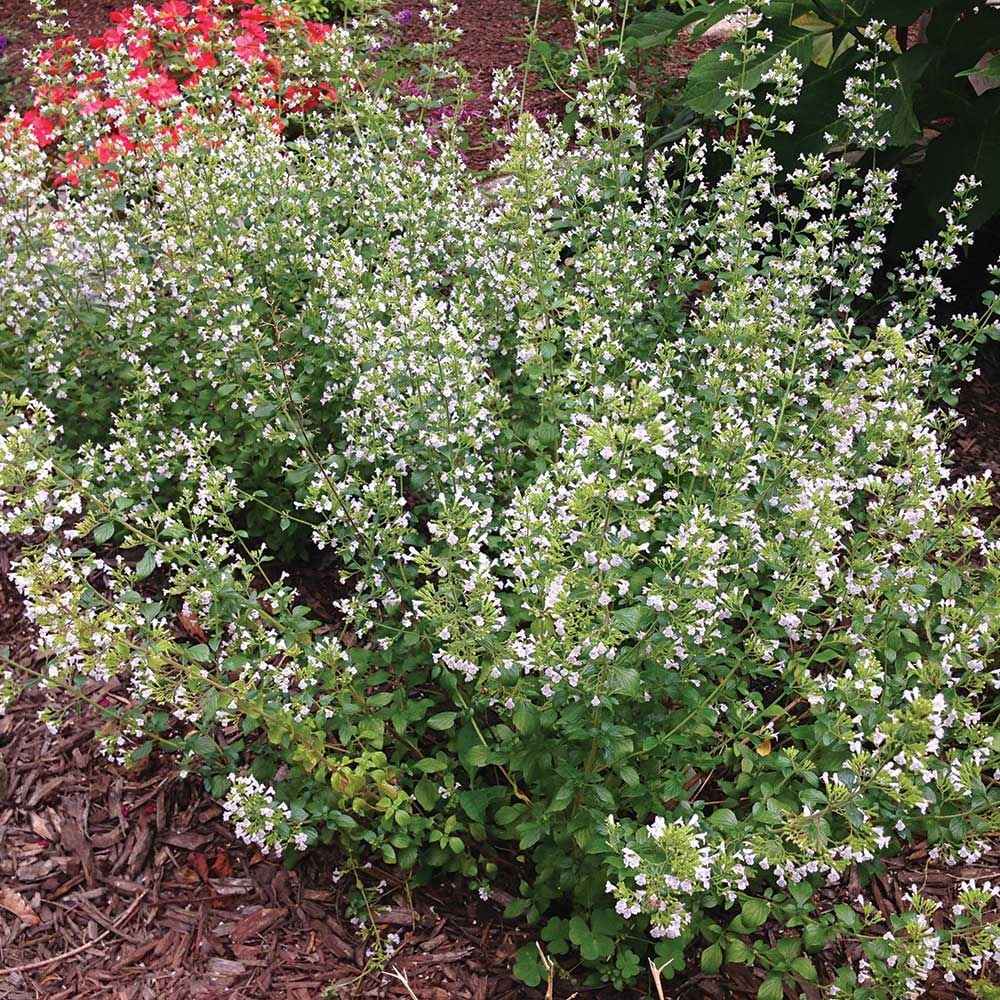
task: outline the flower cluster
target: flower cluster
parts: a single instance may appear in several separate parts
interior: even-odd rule
[[[711,889],[715,875],[716,859],[696,816],[687,821],[679,819],[669,824],[661,817],[657,817],[645,829],[638,840],[621,849],[621,865],[628,877],[616,883],[608,882],[606,889],[616,898],[616,912],[625,917],[633,917],[644,912],[651,914],[650,934],[655,938],[679,938],[691,921],[690,898]],[[610,843],[616,846],[621,838],[620,829],[613,817],[608,817]]]
[[[250,775],[234,775],[227,793],[223,801],[223,818],[233,823],[236,835],[246,843],[257,846],[265,853],[282,854],[283,845],[290,843],[302,850],[308,843],[308,836],[298,828],[288,804],[275,800],[274,791]]]

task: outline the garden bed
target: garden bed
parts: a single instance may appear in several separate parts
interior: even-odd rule
[[[36,722],[38,699],[26,695],[0,722],[9,786],[0,814],[4,840],[0,863],[4,934],[0,994],[13,1000],[41,995],[68,999],[89,993],[119,997],[316,997],[338,982],[345,997],[508,998],[543,995],[516,983],[508,971],[516,949],[531,938],[525,929],[499,916],[517,872],[510,864],[483,901],[456,882],[419,890],[412,898],[394,870],[367,869],[364,877],[370,902],[378,903],[377,938],[359,933],[348,917],[352,889],[349,875],[333,880],[338,858],[323,848],[310,853],[293,873],[234,839],[218,806],[195,781],[178,779],[175,765],[152,754],[137,768],[114,767],[94,754],[92,714],[79,714],[54,736]],[[885,916],[902,911],[910,884],[950,906],[961,879],[997,877],[1000,852],[990,851],[973,866],[941,868],[931,865],[925,844],[907,847],[870,885],[871,898]],[[491,69],[520,62],[522,48],[512,40],[525,13],[517,2],[478,4],[463,2],[456,22],[466,31],[457,51],[469,70],[473,89],[486,91]],[[1000,409],[995,370],[988,366],[962,393],[960,408],[968,420],[953,439],[957,475],[1000,470]],[[671,996],[755,997],[761,977],[743,967],[727,966],[714,975],[692,974]],[[15,659],[32,662],[19,599],[5,578],[0,596],[0,641]],[[824,907],[854,899],[860,886],[848,877],[842,885],[820,891]],[[560,95],[542,92],[530,98],[529,110],[558,114]],[[81,4],[70,19],[84,33],[95,28],[96,7]],[[824,974],[856,956],[831,949],[816,960]],[[300,592],[315,591],[315,605],[328,603],[322,579],[303,577]],[[86,689],[97,703],[119,697],[115,682]],[[956,988],[935,981],[927,996],[954,997]],[[626,994],[610,989],[577,991],[579,996],[614,997]],[[552,7],[547,23],[557,35],[567,30]],[[560,982],[557,997],[575,992]]]

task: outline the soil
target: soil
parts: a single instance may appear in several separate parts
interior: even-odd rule
[[[38,722],[41,695],[28,691],[0,720],[0,1000],[103,998],[110,1000],[242,1000],[411,997],[421,1000],[527,1000],[544,996],[515,982],[509,970],[516,949],[533,938],[527,928],[502,919],[503,893],[484,902],[460,884],[440,884],[410,892],[397,871],[367,869],[365,885],[380,886],[377,922],[382,935],[398,934],[400,943],[378,972],[368,958],[371,941],[349,918],[353,876],[335,877],[340,861],[330,850],[315,850],[292,872],[235,840],[217,805],[194,780],[182,780],[168,760],[152,755],[136,770],[111,765],[97,750],[97,712],[72,710],[56,736]],[[460,0],[454,24],[464,31],[455,54],[465,63],[473,92],[488,95],[494,67],[523,64],[529,10],[519,0]],[[1000,469],[1000,366],[987,351],[982,373],[962,391],[959,409],[966,421],[953,438],[956,476]],[[887,864],[868,892],[887,916],[904,908],[903,894],[912,883],[950,905],[959,880],[1000,877],[1000,848],[971,867],[943,869],[928,861],[927,845],[917,844]],[[0,650],[31,669],[38,666],[18,596],[7,576],[14,543],[0,541]],[[724,967],[718,976],[695,975],[667,985],[667,997],[744,1000],[756,996],[760,974],[744,967]],[[27,19],[28,0],[0,0],[0,31],[9,34],[8,66],[40,38]],[[116,0],[65,0],[70,30],[83,37],[103,31]],[[533,74],[526,104],[539,117],[562,114],[567,96]],[[540,22],[543,38],[567,43],[573,31],[560,2],[545,0]],[[707,45],[703,42],[676,48],[663,72],[680,77]],[[554,997],[626,997],[618,989],[588,990],[559,982]],[[856,876],[820,895],[826,905],[858,895]],[[828,950],[818,963],[824,976],[856,955]],[[937,983],[924,995],[951,999],[970,995],[954,985]],[[113,683],[85,691],[95,703],[120,696]],[[496,150],[478,149],[474,130],[470,162],[484,166]],[[398,2],[394,10],[421,9],[421,2]],[[419,23],[402,31],[419,38]]]

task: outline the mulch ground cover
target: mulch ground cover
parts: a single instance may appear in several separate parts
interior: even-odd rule
[[[372,963],[372,938],[351,921],[352,875],[336,876],[340,860],[332,851],[314,850],[293,872],[235,840],[217,805],[194,780],[182,780],[170,762],[152,754],[140,767],[126,771],[101,756],[93,734],[100,721],[93,710],[74,711],[55,735],[37,721],[43,695],[29,691],[0,720],[0,1000],[107,998],[115,1000],[236,1000],[413,997],[423,1000],[510,1000],[545,996],[516,982],[508,971],[516,949],[532,939],[527,929],[502,919],[503,892],[485,902],[457,882],[410,890],[398,872],[366,869],[365,884],[379,887],[375,920],[384,939],[399,940],[390,958]],[[493,68],[523,63],[529,11],[519,0],[461,0],[454,23],[464,31],[455,53],[467,66],[471,90],[488,95]],[[953,438],[956,476],[1000,467],[1000,354],[986,352],[981,374],[962,391],[959,409],[966,421]],[[963,878],[1000,878],[1000,846],[972,866],[944,869],[931,862],[926,845],[918,844],[887,864],[866,892],[887,915],[905,908],[903,895],[912,884],[948,903]],[[16,590],[7,575],[15,544],[0,541],[0,648],[32,670],[40,666]],[[744,967],[724,967],[718,976],[695,975],[666,987],[669,997],[737,999],[756,996],[758,975]],[[13,60],[39,40],[27,18],[27,0],[0,0],[0,31],[10,35]],[[67,0],[70,30],[83,37],[102,32],[116,0]],[[562,114],[566,97],[534,75],[526,107],[540,117]],[[543,36],[565,44],[573,28],[557,0],[545,0],[540,21]],[[708,44],[703,42],[675,49],[666,72],[679,76]],[[619,990],[589,990],[558,983],[554,997],[620,997]],[[820,893],[827,904],[858,895],[857,877]],[[955,998],[970,995],[960,986],[931,982],[926,996]],[[858,957],[850,948],[821,955],[821,972]],[[113,681],[85,691],[93,702],[120,697]],[[486,165],[493,151],[476,148],[473,134],[472,165]],[[415,19],[400,32],[419,39],[420,24]],[[311,582],[304,575],[301,586],[308,600]],[[422,4],[399,2],[396,11]]]

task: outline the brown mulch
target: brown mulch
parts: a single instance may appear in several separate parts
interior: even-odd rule
[[[991,508],[978,512],[981,524],[985,526],[1000,516],[1000,345],[989,344],[980,351],[980,373],[960,391],[957,409],[965,424],[957,429],[950,442],[955,474],[964,476],[981,474],[989,469],[994,481],[994,504]]]

